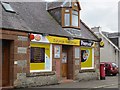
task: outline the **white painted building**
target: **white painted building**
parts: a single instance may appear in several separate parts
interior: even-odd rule
[[[120,57],[118,56],[120,55],[118,55],[120,51],[118,47],[113,43],[111,42],[113,41],[111,41],[101,32],[100,27],[96,27],[92,28],[93,31],[100,39],[101,37],[104,43],[104,48],[103,46],[100,50],[100,62],[116,62],[114,63],[118,64],[118,61]]]

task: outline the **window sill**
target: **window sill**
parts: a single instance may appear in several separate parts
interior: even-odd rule
[[[29,73],[25,76],[29,77],[33,77],[40,76],[44,76],[55,75],[55,72],[53,71],[49,72],[37,72]]]
[[[87,69],[83,70],[80,70],[79,73],[90,72],[95,72],[95,69]]]
[[[61,28],[69,28],[80,29],[80,27],[76,27],[70,26],[64,26]]]

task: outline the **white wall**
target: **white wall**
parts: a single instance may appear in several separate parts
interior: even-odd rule
[[[100,38],[102,38],[104,42],[104,44],[105,44],[103,48],[100,49],[100,62],[115,62],[116,64],[118,64],[118,59],[120,59],[118,56],[119,56],[118,53],[120,53],[120,52],[116,51],[116,54],[115,54],[115,49],[113,45],[109,43],[109,41],[105,39],[100,33],[101,32],[101,28],[100,27],[94,27],[94,28],[92,28],[92,31]],[[119,37],[119,43],[120,43],[120,37]],[[120,45],[120,44],[119,44]],[[120,47],[120,46],[119,47]],[[120,63],[120,62],[119,63]]]
[[[103,40],[105,45],[104,46],[104,47],[100,49],[100,62],[116,62],[114,63],[118,64],[118,53],[117,49],[115,54],[115,49],[105,38],[101,36]]]

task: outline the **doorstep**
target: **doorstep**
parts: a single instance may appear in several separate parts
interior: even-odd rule
[[[3,86],[5,87],[0,87],[1,90],[9,90],[15,88],[12,86]]]
[[[76,82],[74,80],[70,79],[63,79],[57,83],[69,83]]]

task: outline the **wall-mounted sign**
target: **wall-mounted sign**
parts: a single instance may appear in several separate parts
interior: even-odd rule
[[[30,40],[34,42],[38,42],[49,43],[48,39],[44,36],[43,36],[40,34],[30,34],[29,39],[30,37]]]
[[[85,40],[81,40],[80,42],[80,46],[92,47],[94,43],[93,41]]]
[[[80,43],[80,40],[78,39],[69,40],[68,38],[63,37],[49,36],[43,36],[40,34],[30,34],[29,39],[33,42],[40,42],[47,43],[58,44],[71,45],[78,45],[79,47]]]
[[[71,45],[80,45],[80,40],[78,39],[68,40],[68,38],[61,37],[51,36],[47,36],[47,40],[48,39],[50,43],[60,44]]]
[[[104,47],[104,42],[102,40],[100,43],[100,47]]]

